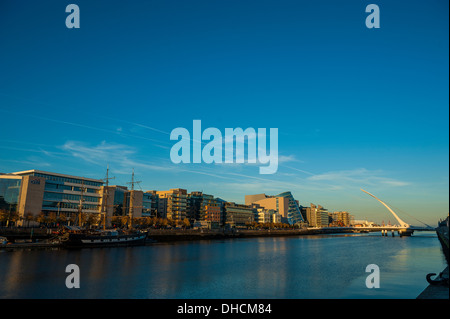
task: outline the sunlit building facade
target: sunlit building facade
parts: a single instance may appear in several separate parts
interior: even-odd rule
[[[157,191],[159,198],[164,198],[166,202],[165,205],[166,217],[171,219],[180,221],[187,217],[187,190],[185,189],[177,188],[175,189],[171,189],[168,191]]]
[[[0,205],[6,209],[10,209],[18,213],[19,219],[24,220],[26,215],[36,216],[42,213],[46,215],[50,213],[54,213],[58,216],[64,216],[68,218],[79,211],[80,204],[84,213],[101,213],[101,207],[102,189],[103,181],[101,180],[36,170],[30,170],[0,175]]]
[[[218,228],[220,223],[220,214],[221,210],[220,205],[216,200],[213,195],[205,194],[203,192],[195,191],[188,194],[187,199],[187,217],[192,225],[196,222],[206,222],[202,224],[206,224],[208,228]]]
[[[272,209],[277,211],[281,216],[281,220],[292,225],[297,224],[301,224],[305,223],[304,217],[302,216],[298,202],[289,191],[288,192],[284,192],[274,196],[264,194],[246,195],[245,200],[246,205],[257,204],[266,209]]]
[[[292,225],[305,223],[305,221],[301,213],[298,201],[294,198],[290,191],[284,192],[277,195],[277,197],[281,197],[289,199],[288,200],[288,212],[287,217],[288,223]]]
[[[247,224],[251,224],[255,219],[254,209],[250,206],[241,204],[237,204],[233,202],[226,202],[224,205],[224,218],[226,227],[235,228],[244,228]]]

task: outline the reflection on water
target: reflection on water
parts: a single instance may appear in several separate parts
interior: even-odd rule
[[[425,275],[431,272],[437,273],[443,270],[445,262],[437,238],[430,232],[409,237],[385,237],[375,234],[335,235],[245,239],[190,242],[133,247],[72,250],[51,250],[0,252],[0,298],[304,298],[414,298],[427,286]],[[65,267],[69,264],[77,264],[80,268],[80,289],[68,289],[65,285]],[[365,285],[366,274],[365,269],[368,264],[377,264],[380,269],[380,289],[368,289]]]

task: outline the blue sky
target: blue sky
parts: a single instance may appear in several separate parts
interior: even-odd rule
[[[0,173],[36,169],[103,179],[108,163],[117,184],[129,183],[133,167],[143,190],[183,187],[189,191],[200,190],[228,200],[244,203],[244,194],[262,193],[275,194],[289,189],[302,205],[321,204],[331,211],[346,210],[362,219],[394,221],[384,207],[358,189],[363,188],[384,200],[412,225],[418,223],[414,218],[433,224],[448,213],[448,144],[448,1],[442,1],[273,1],[217,1],[213,0],[157,1],[3,1],[0,5]],[[173,164],[170,159],[170,131],[181,126],[191,131],[193,119],[200,119],[204,128],[278,128],[279,168],[275,175],[260,175],[256,164]],[[367,29],[365,8],[371,2],[380,6],[381,29]],[[80,29],[67,29],[65,6],[75,2],[80,8]]]

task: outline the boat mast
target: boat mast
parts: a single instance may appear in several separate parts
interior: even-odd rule
[[[133,167],[132,174],[132,180],[130,184],[131,184],[131,195],[129,201],[129,213],[128,224],[128,228],[131,228],[132,226],[132,218],[133,214],[134,198],[135,194],[134,193],[134,184],[140,183],[142,181],[135,181],[134,178],[134,169]]]
[[[108,200],[109,184],[109,179],[115,179],[115,177],[109,178],[109,165],[107,165],[107,168],[105,181],[106,185],[104,188],[104,203],[102,211],[102,226],[104,231],[106,228],[106,217],[107,213],[108,203],[107,198]]]

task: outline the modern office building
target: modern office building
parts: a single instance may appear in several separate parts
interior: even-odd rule
[[[292,196],[291,192],[284,192],[274,196],[264,194],[246,195],[245,200],[246,205],[254,204],[258,204],[262,207],[269,209],[273,209],[277,211],[281,216],[283,222],[286,222],[292,225],[300,223],[304,223],[305,221],[301,213],[298,201]]]
[[[329,215],[328,210],[323,207],[319,205],[318,207],[317,216],[317,227],[328,227],[330,222],[330,218]]]
[[[22,181],[22,176],[16,176],[9,174],[0,174],[0,210],[7,211],[16,212],[18,208],[19,198]]]
[[[257,222],[260,223],[280,223],[281,221],[281,216],[276,210],[270,209],[260,208],[256,208],[257,214]]]
[[[187,199],[187,217],[192,225],[196,222],[206,222],[205,224],[209,228],[218,228],[220,221],[220,205],[216,200],[213,195],[204,194],[203,192],[196,191],[188,194]]]
[[[167,218],[167,208],[168,198],[166,197],[160,196],[156,190],[150,190],[152,191],[147,191],[143,194],[149,194],[146,196],[148,202],[151,202],[150,207],[150,215],[148,215],[148,210],[145,216],[160,218]]]
[[[271,198],[271,196],[269,196],[263,193],[259,194],[249,195],[245,195],[245,205],[250,205],[264,199]]]
[[[272,217],[272,222],[275,223],[282,223],[283,219],[281,215],[282,214],[280,214],[276,211],[274,211],[271,217]]]
[[[297,224],[302,224],[306,223],[300,211],[300,209],[299,202],[294,198],[290,191],[284,192],[277,195],[275,196],[279,197],[283,197],[288,199],[288,212],[287,217],[288,223],[292,225]]]
[[[217,197],[215,200],[218,205],[220,209],[220,221],[219,225],[223,227],[224,225],[225,227],[226,218],[225,203],[226,205],[227,201]]]
[[[36,170],[30,170],[0,175],[0,206],[4,207],[9,205],[8,209],[15,210],[18,214],[20,219],[24,219],[26,215],[37,216],[42,212],[47,215],[52,212],[67,218],[73,217],[74,214],[78,213],[81,205],[83,213],[98,214],[101,212],[101,201],[103,189],[103,181],[101,180]]]
[[[258,194],[254,195],[245,195],[245,204],[248,205],[256,204],[268,210],[276,210],[280,214],[283,221],[287,223],[288,222],[289,204],[289,198],[280,196],[269,196],[265,194]]]
[[[329,226],[329,215],[327,209],[326,209],[320,205],[317,206],[311,202],[310,207],[302,207],[302,210],[305,212],[308,224],[311,227],[325,227]]]
[[[221,207],[217,204],[213,205],[206,205],[205,208],[205,219],[209,225],[210,228],[217,228],[220,226],[221,212]]]
[[[251,206],[239,204],[232,202],[225,202],[224,207],[224,222],[225,220],[224,226],[232,228],[241,228],[245,227],[247,223],[252,223],[255,218],[254,214],[254,210]]]
[[[351,217],[349,213],[346,211],[336,211],[331,214],[332,221],[337,225],[343,226],[346,227],[350,226],[351,221]]]
[[[165,199],[159,198],[159,196],[155,190],[151,190],[153,191],[146,191],[143,195],[143,203],[142,216],[144,217],[148,217],[165,218],[166,214],[166,204],[165,206],[166,201]]]
[[[138,218],[143,216],[143,212],[145,208],[144,203],[144,195],[142,191],[134,190],[130,190],[125,186],[113,185],[111,186],[103,187],[101,203],[102,203],[101,211],[106,213],[106,226],[111,226],[112,216],[127,216],[133,218]]]
[[[36,170],[29,170],[14,173],[0,174],[0,211],[7,212],[17,212],[20,219],[24,220],[31,216],[35,217],[42,213],[46,215],[54,213],[58,216],[73,220],[79,218],[79,211],[99,217],[104,213],[106,217],[106,226],[110,226],[113,216],[128,216],[133,218],[148,217],[169,218],[179,222],[187,217],[191,224],[199,222],[209,228],[216,228],[220,226],[241,227],[256,220],[260,222],[280,222],[293,224],[304,224],[306,219],[311,227],[323,227],[329,224],[328,211],[321,206],[301,207],[289,191],[273,196],[263,194],[245,195],[245,205],[229,202],[201,192],[192,192],[188,194],[186,189],[177,188],[166,191],[158,191],[154,190],[145,192],[117,185],[104,186],[103,180]],[[335,220],[339,220],[345,225],[351,224],[348,212],[336,212],[329,215]]]
[[[143,192],[139,190],[128,190],[127,187],[115,185],[109,186],[103,186],[103,180],[43,171],[35,170],[30,170],[0,175],[0,209],[5,209],[17,212],[22,221],[29,215],[35,217],[42,213],[48,216],[52,212],[57,216],[78,221],[79,213],[96,214],[98,222],[103,212],[106,216],[106,226],[110,226],[112,216],[122,216],[141,217],[144,210],[147,214],[148,204],[148,196],[144,196]]]

